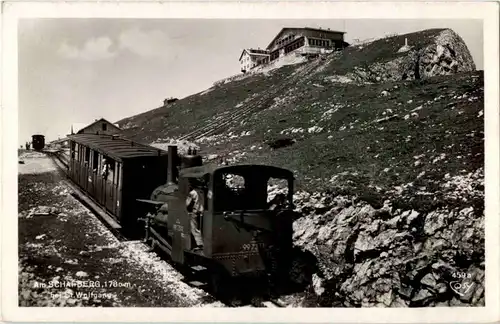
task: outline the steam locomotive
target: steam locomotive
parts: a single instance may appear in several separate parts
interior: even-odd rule
[[[292,242],[292,224],[296,217],[293,204],[294,175],[291,171],[273,166],[248,164],[227,166],[203,165],[202,157],[193,150],[182,156],[178,154],[176,146],[168,146],[168,152],[113,135],[78,134],[69,136],[70,154],[68,175],[93,201],[101,206],[116,222],[123,232],[132,235],[140,234],[146,242],[165,251],[175,264],[186,266],[194,271],[209,272],[212,288],[219,289],[228,279],[252,276],[280,279],[282,273],[288,271]],[[204,210],[198,222],[203,240],[203,249],[195,251],[191,231],[191,224],[186,205],[186,199],[192,187],[199,192],[203,202]],[[283,196],[278,207],[268,195],[268,186],[277,181],[286,184],[288,192]],[[159,212],[168,214],[166,225],[155,221]],[[239,179],[236,185],[227,179]]]

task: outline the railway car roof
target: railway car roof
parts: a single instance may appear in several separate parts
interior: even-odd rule
[[[153,147],[135,142],[134,141],[111,135],[81,134],[77,134],[75,135],[69,135],[68,138],[77,143],[87,146],[92,149],[119,160],[151,156],[167,155],[167,152]]]

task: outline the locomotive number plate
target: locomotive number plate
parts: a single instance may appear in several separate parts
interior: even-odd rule
[[[243,244],[242,246],[242,250],[245,251],[258,251],[259,247],[262,248],[263,248],[265,247],[264,243],[249,243],[247,244]]]

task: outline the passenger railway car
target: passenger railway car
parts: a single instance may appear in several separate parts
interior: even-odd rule
[[[45,139],[44,135],[36,134],[34,135],[32,135],[32,145],[34,150],[40,151],[44,149],[45,145]]]
[[[79,134],[68,136],[70,148],[70,157],[68,165],[68,177],[113,217],[125,229],[137,226],[137,216],[142,214],[143,205],[137,199],[149,197],[155,188],[166,182],[167,172],[167,152],[126,139],[111,135]]]

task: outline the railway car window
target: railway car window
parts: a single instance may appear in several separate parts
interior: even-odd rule
[[[77,146],[75,142],[71,142],[70,150],[71,152],[71,159],[76,159],[76,146]]]
[[[115,167],[116,161],[109,157],[104,157],[104,155],[101,164],[101,174],[105,180],[109,180],[109,182],[114,183],[115,183]]]
[[[119,183],[121,168],[121,164],[117,162],[116,165],[115,179],[114,183],[119,189]]]
[[[108,164],[109,162],[108,173],[108,180],[109,178],[111,182],[115,183],[115,166],[116,162],[112,159],[108,157],[107,160]]]
[[[88,163],[89,163],[90,159],[90,150],[91,152],[90,148],[86,147],[85,150],[85,162]]]
[[[99,158],[100,154],[98,152],[94,151],[93,152],[93,160],[92,167],[95,172],[98,172],[99,170]]]
[[[102,164],[103,156],[104,155],[100,154],[99,153],[98,158],[97,164],[95,168],[97,169],[97,173],[99,173],[99,175],[102,170]]]
[[[118,163],[114,161],[112,167],[112,171],[113,177],[111,179],[114,185],[116,185],[118,181]],[[110,169],[111,171],[111,168]]]
[[[81,157],[80,151],[81,147],[80,144],[76,144],[75,151],[75,159],[78,161],[80,161]]]

